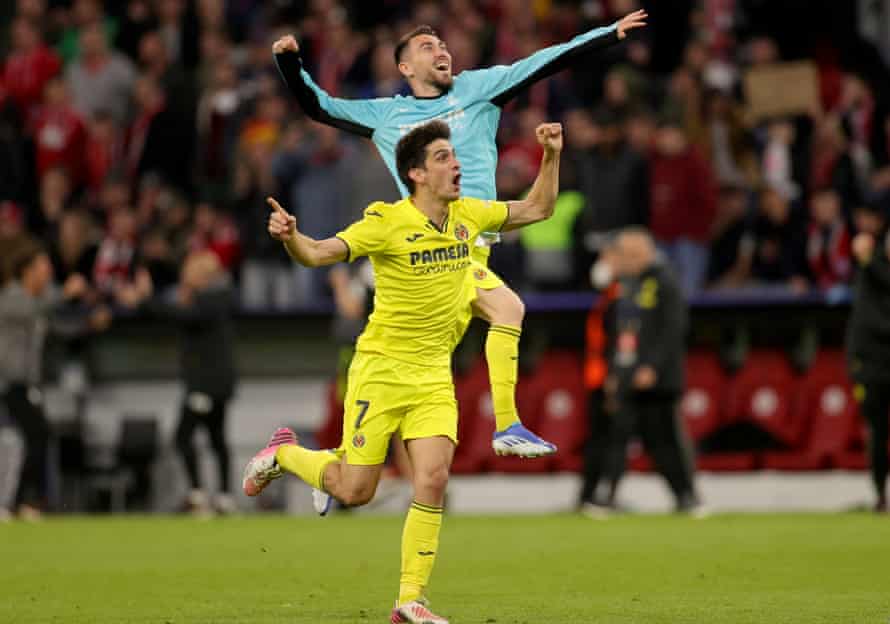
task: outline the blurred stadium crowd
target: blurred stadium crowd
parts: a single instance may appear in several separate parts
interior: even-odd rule
[[[174,283],[182,260],[190,251],[211,250],[236,277],[245,309],[286,310],[330,297],[326,276],[295,268],[265,231],[267,194],[283,198],[309,236],[327,236],[354,219],[371,200],[396,198],[395,187],[372,145],[306,120],[286,92],[273,63],[270,44],[280,33],[296,33],[310,72],[322,88],[340,97],[375,97],[408,92],[392,60],[394,40],[411,25],[428,22],[440,31],[454,58],[455,70],[509,62],[638,8],[638,0],[547,1],[485,0],[342,2],[335,1],[183,0],[18,0],[5,4],[0,54],[0,256],[15,246],[10,241],[28,235],[49,247],[58,281],[78,272],[88,278],[92,300],[125,301],[139,266],[147,267],[158,290]],[[686,290],[761,287],[799,292],[842,290],[851,280],[850,241],[856,230],[871,228],[890,203],[890,80],[880,52],[849,19],[831,30],[834,13],[813,7],[786,22],[799,3],[771,3],[754,0],[689,0],[662,7],[650,2],[651,27],[631,40],[535,86],[505,110],[500,129],[499,194],[507,199],[522,195],[534,177],[539,156],[532,129],[544,119],[564,121],[569,145],[557,216],[506,241],[494,254],[492,266],[520,291],[587,289],[587,272],[605,233],[630,224],[646,224],[676,267]],[[781,81],[783,61],[802,59],[815,80]],[[766,108],[745,98],[757,87],[769,95]]]

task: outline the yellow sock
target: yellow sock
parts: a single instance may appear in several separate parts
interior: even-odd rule
[[[338,456],[326,450],[320,451],[310,450],[300,446],[287,444],[280,446],[276,452],[276,460],[282,468],[295,475],[314,488],[323,489],[323,477],[325,468],[331,463],[339,461]]]
[[[497,431],[502,431],[519,421],[515,400],[515,390],[518,374],[518,348],[521,332],[521,328],[504,325],[491,325],[487,337],[485,348],[485,352],[488,365],[491,391]]]
[[[398,604],[401,605],[418,599],[428,583],[438,549],[438,539],[442,521],[443,508],[413,502],[408,512],[404,526],[402,540],[402,556],[400,586]]]

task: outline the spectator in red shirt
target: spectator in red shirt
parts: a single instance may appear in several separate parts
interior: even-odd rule
[[[36,25],[24,18],[17,18],[12,22],[11,31],[12,48],[3,70],[3,81],[8,92],[18,107],[23,120],[28,120],[36,107],[40,104],[45,84],[49,79],[58,74],[61,68],[61,62],[57,54],[44,43],[40,32]]]
[[[88,190],[94,194],[98,194],[101,190],[110,173],[120,164],[123,153],[123,142],[121,130],[111,115],[103,111],[99,111],[88,121],[83,160],[85,183]]]
[[[223,60],[214,63],[208,70],[208,84],[201,96],[197,109],[198,152],[197,157],[199,175],[205,181],[213,183],[224,183],[230,170],[231,144],[239,123],[239,109],[242,104],[243,97],[239,90],[237,70],[233,63]]]
[[[240,242],[238,230],[233,220],[226,215],[220,213],[212,203],[202,202],[195,207],[194,218],[194,227],[189,242],[189,252],[211,251],[217,256],[221,264],[227,271],[231,271],[240,258]]]
[[[5,260],[5,254],[13,247],[12,243],[22,237],[25,233],[23,212],[20,206],[14,202],[8,201],[0,201],[0,260]],[[0,282],[1,284],[5,276],[0,273]]]
[[[842,215],[840,195],[833,189],[825,188],[814,193],[810,201],[810,220],[808,228],[807,253],[809,268],[816,286],[823,290],[849,283],[852,274],[851,243],[850,231]]]
[[[100,244],[95,261],[93,275],[93,282],[101,294],[110,297],[132,281],[137,223],[135,212],[128,207],[116,209],[109,217],[108,232]]]
[[[508,140],[500,151],[499,158],[523,163],[522,169],[536,172],[538,164],[543,153],[540,145],[535,139],[534,128],[544,122],[546,117],[543,111],[535,107],[528,107],[516,114],[517,125],[516,130]]]
[[[689,293],[699,290],[704,283],[709,255],[708,246],[709,234],[716,210],[716,186],[713,174],[705,159],[690,143],[680,123],[674,120],[664,120],[658,130],[650,168],[651,191],[650,200],[650,228],[659,245],[677,269],[684,290]]]
[[[64,81],[57,76],[47,81],[44,90],[43,105],[37,109],[31,123],[35,146],[35,155],[38,177],[42,177],[49,168],[60,166],[68,171],[73,185],[77,186],[83,179],[84,151],[86,132],[83,120],[70,104],[70,98]]]

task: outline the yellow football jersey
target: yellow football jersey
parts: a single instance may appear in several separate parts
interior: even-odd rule
[[[467,291],[474,288],[470,270],[472,247],[481,231],[500,231],[508,216],[508,206],[503,202],[461,198],[449,204],[449,213],[441,229],[416,208],[409,197],[393,204],[379,202],[369,205],[362,218],[337,235],[349,248],[349,262],[361,256],[368,256],[374,268],[375,288],[374,310],[364,331],[357,341],[357,351],[378,353],[408,362],[448,366],[455,343],[455,330],[461,313],[472,299]]]

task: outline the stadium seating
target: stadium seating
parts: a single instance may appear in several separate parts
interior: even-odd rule
[[[843,351],[829,348],[819,353],[807,373],[797,376],[781,351],[755,350],[735,377],[727,374],[713,350],[696,349],[689,352],[686,363],[687,387],[678,409],[689,436],[697,446],[740,425],[762,432],[782,450],[697,453],[698,469],[718,472],[747,471],[759,468],[778,470],[867,469],[866,432],[848,380]],[[486,361],[481,356],[467,373],[454,378],[460,413],[458,433],[460,439],[453,465],[454,474],[474,474],[488,472],[527,474],[555,471],[578,472],[583,464],[582,454],[589,427],[580,355],[573,351],[556,350],[542,355],[533,373],[521,376],[517,389],[517,403],[524,423],[560,449],[555,456],[531,461],[493,455],[490,443],[495,426]],[[339,441],[341,417],[333,383],[329,389],[329,417],[318,436],[323,447]],[[628,447],[628,469],[649,472],[655,467],[637,440]]]
[[[725,408],[728,391],[729,379],[717,356],[712,350],[692,350],[688,355],[686,363],[687,387],[680,405],[680,413],[688,435],[696,445],[722,427],[726,422]],[[721,452],[721,453],[696,454],[696,463],[699,469],[710,471],[737,471],[750,470],[755,467],[755,459],[752,453]]]
[[[679,407],[686,432],[696,446],[703,440],[725,425],[725,406],[729,379],[715,352],[701,349],[692,351],[688,354],[686,362],[687,386]],[[718,453],[696,454],[696,463],[699,469],[710,471],[743,471],[755,468],[755,455],[749,452],[720,452]],[[628,448],[628,469],[638,472],[647,472],[654,469],[653,461],[645,452],[641,444],[634,442]]]
[[[715,353],[708,351],[698,350],[688,353],[686,364],[687,386],[680,407],[680,413],[688,434],[697,443],[718,429],[722,423],[721,408],[724,404],[727,376]]]
[[[869,464],[867,454],[868,434],[866,425],[863,419],[857,414],[852,425],[852,429],[847,439],[847,443],[843,451],[834,456],[833,467],[836,468],[850,470],[864,470],[868,468]]]
[[[541,358],[534,376],[532,393],[539,398],[539,404],[535,431],[545,439],[556,444],[559,450],[557,454],[549,458],[535,461],[558,471],[576,472],[581,469],[583,462],[583,448],[588,436],[589,425],[587,411],[586,391],[584,387],[580,355],[569,351],[549,353]]]
[[[459,412],[458,436],[460,442],[457,448],[451,471],[456,474],[475,473],[485,471],[493,457],[491,442],[494,429],[494,416],[492,408],[487,365],[482,357],[466,374],[455,377],[455,389]]]
[[[796,414],[792,408],[795,382],[794,373],[786,357],[779,352],[763,350],[751,353],[742,369],[731,381],[727,396],[726,423],[744,422],[752,424],[768,433],[778,442],[788,447],[794,447],[801,438],[804,424],[800,414]]]
[[[837,349],[820,352],[804,378],[797,384],[794,393],[792,410],[794,414],[793,421],[804,424],[806,431],[798,446],[786,451],[771,451],[764,454],[763,465],[766,469],[785,470],[814,470],[827,468],[840,464],[848,453],[848,447],[856,434],[857,424],[856,405],[852,395],[852,388],[847,377],[843,353]]]

